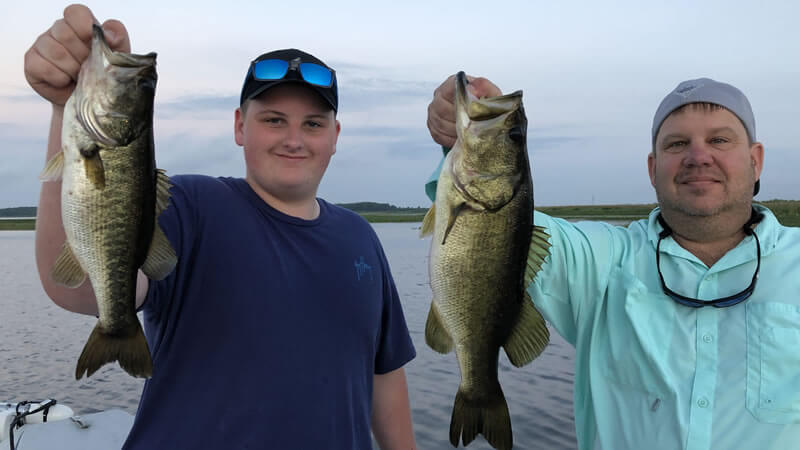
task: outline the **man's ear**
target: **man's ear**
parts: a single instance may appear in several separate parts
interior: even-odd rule
[[[651,181],[651,185],[655,188],[655,175],[656,165],[655,154],[655,150],[654,150],[648,154],[647,160],[649,176]]]
[[[244,145],[244,121],[246,113],[240,107],[235,109],[234,133],[235,141],[237,145],[242,146]]]

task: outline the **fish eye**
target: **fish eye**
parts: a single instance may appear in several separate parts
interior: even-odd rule
[[[515,126],[510,129],[508,133],[509,137],[513,142],[517,144],[521,144],[523,142],[524,138],[524,134],[520,126]]]

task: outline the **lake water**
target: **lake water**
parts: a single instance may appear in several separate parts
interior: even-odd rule
[[[135,414],[143,382],[129,376],[116,365],[106,365],[89,379],[74,380],[76,359],[97,319],[63,311],[48,299],[40,285],[35,265],[33,231],[0,231],[0,362],[0,402],[52,398],[70,406],[80,415],[110,408],[119,408]],[[418,238],[418,223],[373,224],[382,242],[400,293],[409,329],[418,354],[406,367],[415,433],[419,449],[452,450],[448,437],[452,407],[460,376],[454,354],[441,355],[428,348],[424,341],[424,329],[431,298],[427,269],[427,256],[431,240]],[[572,384],[574,376],[574,349],[551,329],[551,343],[538,359],[523,368],[514,368],[501,351],[499,378],[508,402],[514,435],[515,449],[539,449],[562,450],[576,448],[572,402]],[[480,436],[467,448],[477,450],[490,450],[490,446]]]

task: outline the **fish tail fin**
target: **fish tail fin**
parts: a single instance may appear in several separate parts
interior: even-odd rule
[[[139,377],[148,377],[152,376],[153,367],[148,345],[140,323],[136,320],[129,328],[129,332],[119,335],[111,335],[104,332],[99,321],[91,333],[78,360],[75,376],[78,380],[85,374],[89,377],[102,366],[113,361],[118,361],[121,367],[132,376]]]
[[[478,434],[482,434],[492,447],[498,450],[510,450],[513,445],[513,438],[507,402],[498,383],[496,389],[485,398],[480,400],[472,399],[459,388],[456,396],[452,414],[450,429],[450,442],[454,447],[458,447],[460,437],[465,448]]]

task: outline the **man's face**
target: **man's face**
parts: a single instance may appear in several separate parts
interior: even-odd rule
[[[332,156],[335,152],[340,126],[332,109],[312,89],[302,85],[288,83],[273,87],[260,96],[250,101],[245,114],[238,108],[235,115],[235,139],[237,144],[243,146],[247,171],[246,178],[253,189],[263,197],[287,203],[314,199],[319,184]]]
[[[654,152],[648,156],[649,175],[662,210],[693,216],[712,216],[735,208],[748,207],[752,201],[754,183],[760,175],[763,161],[763,147],[759,142],[749,146],[746,130],[738,118],[726,109],[705,109],[699,105],[690,105],[669,115],[661,126],[656,139]]]

